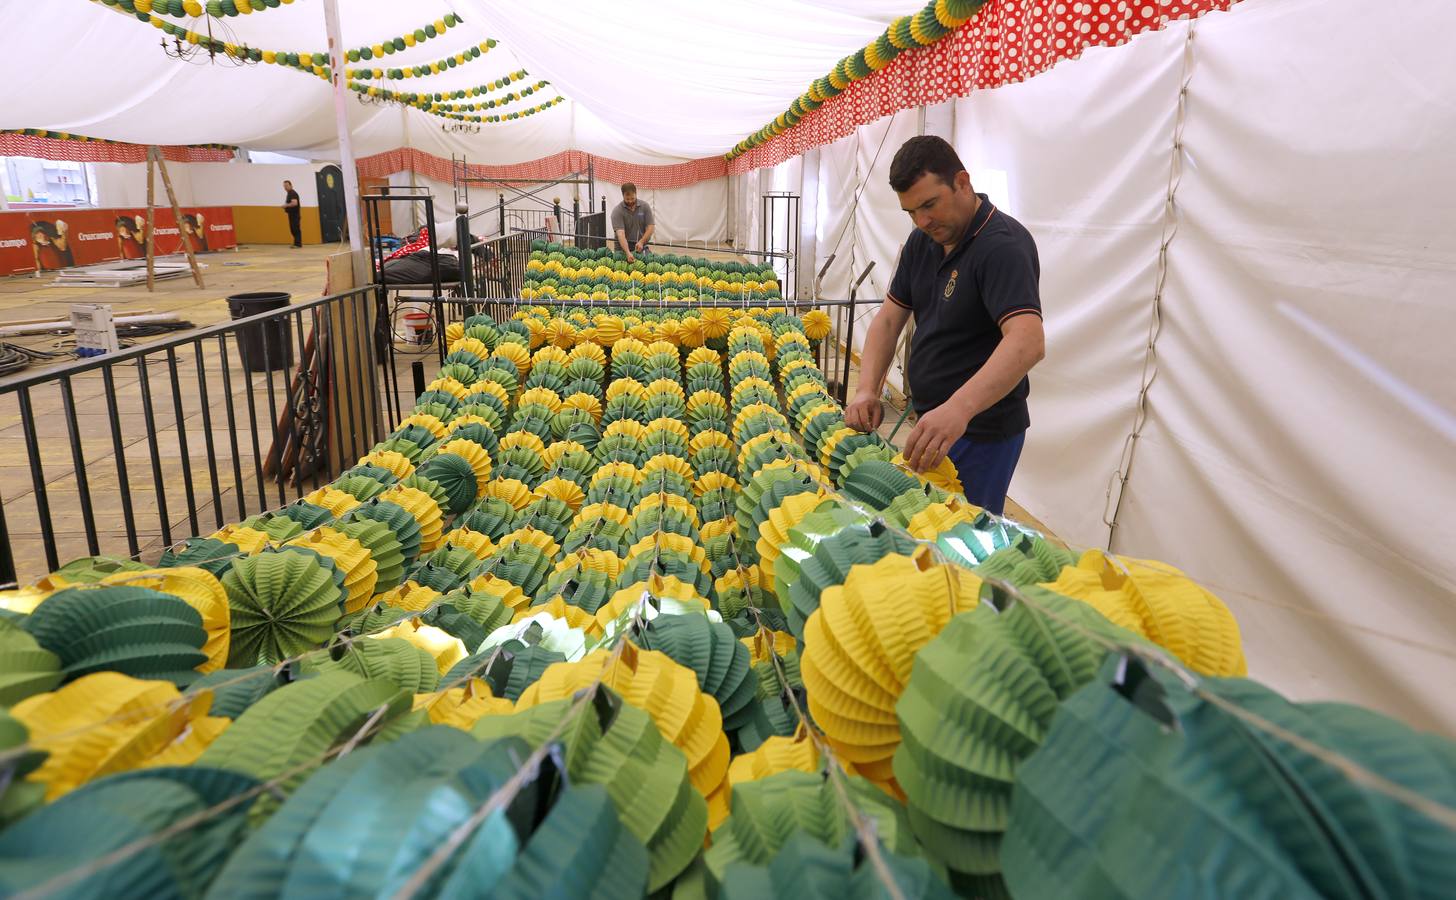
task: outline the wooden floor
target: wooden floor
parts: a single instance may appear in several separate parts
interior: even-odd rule
[[[158,281],[155,292],[149,293],[144,286],[117,289],[55,286],[54,275],[0,277],[0,325],[24,322],[68,319],[72,303],[110,303],[116,316],[142,312],[175,312],[197,325],[212,324],[229,318],[225,298],[232,294],[255,291],[285,291],[293,294],[296,300],[319,297],[324,286],[324,257],[341,249],[340,244],[306,246],[297,250],[284,246],[252,246],[202,255],[197,258],[207,267],[202,271],[205,287],[199,289],[190,277]],[[44,348],[55,346],[56,337],[9,339],[9,342]]]
[[[231,359],[225,383],[217,351],[209,345],[200,354],[209,387],[205,405],[199,390],[185,390],[179,409],[173,406],[164,380],[170,375],[164,361],[149,367],[155,427],[147,429],[140,373],[130,366],[117,370],[110,395],[98,374],[78,376],[73,384],[84,466],[103,555],[127,556],[124,516],[131,511],[143,560],[152,561],[170,544],[283,502],[277,484],[257,478],[259,456],[268,454],[267,442],[254,452],[253,433],[267,433],[268,410],[260,400],[248,421],[247,394],[261,399],[271,378],[276,395],[284,395],[286,373],[246,373]],[[332,245],[300,248],[260,246],[206,255],[205,288],[198,289],[190,278],[161,282],[152,294],[144,288],[96,289],[52,286],[50,278],[16,277],[0,279],[0,323],[66,319],[73,302],[109,302],[115,314],[174,311],[199,327],[228,319],[227,295],[252,291],[287,291],[298,301],[321,296],[325,284],[324,258],[340,248]],[[28,463],[20,413],[14,394],[0,394],[0,502],[23,584],[48,571],[42,548],[40,506],[47,503],[61,563],[89,553],[79,499],[77,468],[66,430],[59,390],[53,386],[34,390],[31,397],[41,453],[43,497],[37,496],[34,473]],[[435,353],[413,354],[401,346],[398,364],[401,393],[412,395],[409,363],[423,358],[428,373],[436,366]],[[66,349],[65,335],[10,338],[10,342],[47,350]],[[178,351],[183,386],[197,384],[197,358],[190,347]],[[1013,501],[1008,501],[1007,516],[1044,532],[1046,527]],[[888,405],[881,433],[889,439],[902,409]],[[227,422],[222,401],[229,392],[235,399],[235,422]],[[209,438],[217,451],[219,472],[210,472],[206,450]],[[892,438],[902,446],[914,423],[911,416]],[[123,475],[131,489],[131,504],[124,504],[118,493]],[[196,488],[190,498],[183,486],[188,471]],[[859,374],[856,367],[850,373],[851,396]],[[116,435],[109,409],[116,409]],[[298,494],[290,485],[288,499]]]
[[[208,342],[201,353],[208,391],[206,409],[199,388],[195,347],[178,350],[178,376],[184,388],[180,409],[171,404],[166,361],[157,358],[148,368],[155,427],[147,429],[139,370],[129,365],[116,369],[109,394],[99,372],[77,376],[73,382],[82,459],[102,555],[128,555],[124,515],[131,512],[143,560],[153,561],[167,545],[190,535],[215,531],[219,515],[227,523],[280,502],[277,485],[257,479],[257,457],[268,453],[266,439],[256,455],[252,445],[254,430],[266,434],[269,410],[260,402],[251,413],[257,426],[248,425],[247,394],[263,397],[270,375],[244,373],[237,358],[230,359],[225,378],[217,347]],[[200,327],[229,319],[226,296],[251,291],[286,291],[298,302],[323,295],[326,255],[339,251],[337,244],[294,249],[284,246],[260,246],[202,255],[204,288],[198,288],[190,277],[159,282],[150,294],[144,286],[117,289],[53,286],[53,276],[0,278],[0,324],[68,319],[72,303],[107,303],[117,316],[143,312],[173,312]],[[18,572],[23,583],[46,573],[39,507],[47,505],[61,563],[89,553],[79,495],[77,468],[63,416],[61,392],[54,384],[31,391],[44,497],[36,493],[36,474],[28,464],[20,409],[14,393],[0,394],[0,499]],[[5,338],[7,342],[50,352],[70,349],[69,334]],[[283,396],[286,374],[281,370],[271,374],[275,396]],[[210,473],[206,449],[211,439],[222,471]],[[228,392],[235,398],[234,422],[229,425],[223,400]],[[123,472],[131,493],[129,505],[119,495]],[[27,375],[71,360],[33,364]],[[195,488],[190,499],[183,485],[188,471]],[[117,433],[112,433],[111,407],[116,411]],[[159,459],[152,465],[152,443]]]

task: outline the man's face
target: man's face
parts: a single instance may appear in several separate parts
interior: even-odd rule
[[[623,202],[628,209],[635,209],[637,201],[637,197],[636,193],[625,193],[623,196]]]
[[[287,190],[292,190],[292,185],[291,181],[286,181],[282,183],[286,191]]]
[[[902,208],[911,216],[913,224],[939,243],[945,244],[957,239],[962,234],[973,214],[974,204],[968,174],[963,171],[958,173],[953,184],[946,184],[937,174],[925,173],[907,190],[898,194]]]

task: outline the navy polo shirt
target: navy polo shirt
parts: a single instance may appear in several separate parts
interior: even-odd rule
[[[1034,240],[1025,227],[993,205],[984,193],[979,195],[981,204],[961,242],[949,253],[930,236],[915,228],[905,245],[887,299],[913,311],[916,327],[911,343],[907,376],[916,413],[923,414],[944,403],[987,362],[1002,338],[1001,324],[1020,314],[1042,315],[1039,294],[1039,260]],[[974,441],[994,441],[1014,436],[1028,429],[1029,380],[1024,377],[1009,394],[970,420],[965,436]]]

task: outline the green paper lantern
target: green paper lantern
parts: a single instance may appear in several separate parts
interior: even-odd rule
[[[326,565],[316,553],[290,551],[268,551],[236,560],[220,580],[228,595],[233,623],[228,665],[236,667],[278,663],[321,645],[333,634],[333,622],[342,614],[345,595],[336,580],[334,568]]]
[[[62,678],[67,682],[94,672],[113,671],[139,678],[170,680],[184,687],[197,677],[196,667],[208,661],[201,649],[208,638],[200,614],[185,602],[167,593],[131,586],[63,589],[47,597],[21,625],[36,641],[37,645],[57,657]],[[33,654],[25,656],[33,667],[43,665],[43,658]],[[20,638],[12,638],[7,642],[20,649]],[[35,684],[36,673],[22,684]]]

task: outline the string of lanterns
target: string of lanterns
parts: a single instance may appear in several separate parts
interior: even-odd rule
[[[536,106],[514,112],[486,116],[468,115],[430,110],[431,114],[459,121],[479,123],[497,123],[510,120],[518,120],[547,110],[565,101],[564,96],[558,96]]]
[[[850,84],[884,68],[902,52],[924,48],[944,38],[980,12],[987,0],[931,0],[919,12],[897,19],[881,34],[863,48],[841,59],[828,74],[814,81],[806,92],[794,100],[787,109],[771,122],[736,145],[725,156],[730,160],[764,144],[795,126],[808,114],[847,88]]]
[[[450,68],[454,68],[479,58],[498,44],[494,39],[488,39],[480,44],[452,56],[446,57],[431,63],[404,68],[385,69],[381,68],[361,68],[348,70],[347,74],[350,79],[395,79],[418,78],[438,74]],[[351,62],[357,61],[354,57],[349,56]]]
[[[169,55],[187,59],[189,46],[242,63],[261,63],[294,68],[328,81],[333,77],[328,52],[302,52],[262,49],[232,40],[222,40],[212,35],[212,19],[234,16],[276,7],[293,0],[209,0],[205,5],[194,0],[92,0],[100,4],[143,20],[175,40],[176,52],[164,45]],[[478,103],[456,104],[447,102],[475,97],[520,81],[529,75],[524,69],[509,73],[493,82],[469,88],[431,94],[399,93],[351,79],[385,79],[424,78],[479,58],[498,44],[493,38],[455,54],[432,63],[403,68],[364,68],[347,70],[349,88],[367,102],[397,102],[463,122],[479,123],[512,120],[539,113],[560,103],[564,98],[558,97],[529,109],[487,116],[467,115],[481,110],[497,108],[529,96],[549,85],[544,80],[501,97]],[[379,59],[438,36],[464,21],[452,13],[410,33],[344,52],[350,62]],[[207,35],[163,19],[160,15],[201,17],[206,14]]]
[[[350,89],[367,96],[381,98],[385,101],[424,106],[441,105],[456,106],[449,101],[488,95],[491,90],[498,90],[524,78],[526,73],[522,70],[492,82],[466,89],[443,93],[396,92],[387,88],[350,81]],[[491,108],[533,93],[550,84],[544,80],[520,90],[519,95],[513,94],[476,104],[458,104],[466,108]]]

